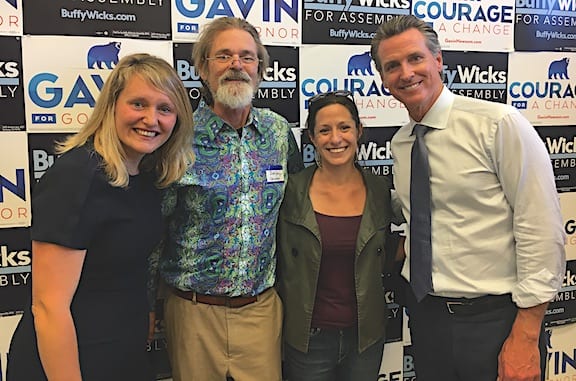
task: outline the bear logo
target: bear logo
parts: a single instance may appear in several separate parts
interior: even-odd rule
[[[348,62],[348,75],[373,75],[371,64],[371,59],[370,52],[364,52],[366,53],[351,56]]]
[[[89,69],[98,68],[103,70],[105,65],[108,69],[112,69],[118,63],[119,59],[118,54],[120,50],[121,42],[111,42],[104,45],[96,45],[91,47],[88,52],[87,57],[87,64]]]
[[[551,62],[549,66],[548,73],[548,79],[569,79],[567,69],[569,61],[569,58],[565,57],[561,59]]]

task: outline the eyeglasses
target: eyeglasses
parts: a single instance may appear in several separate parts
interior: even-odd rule
[[[213,57],[206,57],[206,60],[211,61],[215,61],[222,64],[229,64],[235,60],[235,55],[225,54],[219,54]],[[249,65],[259,62],[263,61],[251,55],[242,55],[237,58],[242,64]]]
[[[308,107],[310,106],[317,101],[331,96],[334,97],[345,97],[353,101],[354,102],[355,101],[352,92],[351,92],[347,90],[335,90],[337,91],[333,91],[322,93],[318,93],[307,100]]]

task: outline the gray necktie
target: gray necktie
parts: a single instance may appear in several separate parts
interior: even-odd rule
[[[430,184],[430,171],[428,157],[428,151],[424,141],[424,135],[430,130],[426,125],[415,124],[412,134],[416,136],[412,149],[411,158],[410,211],[410,283],[417,300],[420,301],[432,290],[431,259],[432,252],[431,247],[431,207]]]

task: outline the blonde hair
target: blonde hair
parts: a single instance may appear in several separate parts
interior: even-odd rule
[[[70,136],[64,141],[57,144],[56,151],[61,154],[79,146],[83,146],[88,140],[93,139],[95,151],[103,157],[103,167],[111,185],[117,187],[127,187],[129,182],[128,170],[125,164],[126,153],[116,131],[114,114],[117,100],[127,83],[134,75],[138,75],[154,87],[167,94],[176,107],[177,120],[171,135],[167,141],[153,153],[146,155],[140,164],[141,169],[155,172],[157,177],[156,183],[157,187],[162,188],[179,179],[194,159],[192,148],[193,130],[193,111],[186,90],[173,67],[164,59],[144,53],[138,53],[123,57],[114,68],[104,85],[92,113],[87,122],[78,133]]]

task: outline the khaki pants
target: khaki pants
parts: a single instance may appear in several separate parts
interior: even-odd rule
[[[233,308],[203,304],[184,299],[170,293],[165,302],[165,322],[169,356],[172,368],[173,381],[225,381],[227,376],[233,377],[235,381],[281,381],[281,343],[282,309],[281,301],[273,287],[258,296],[258,301],[240,308]]]

